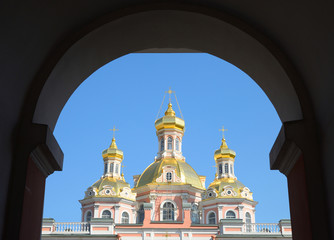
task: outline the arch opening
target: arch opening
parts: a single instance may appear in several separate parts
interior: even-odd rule
[[[76,88],[93,72],[106,63],[130,52],[158,52],[162,51],[173,52],[177,51],[188,52],[206,52],[228,61],[241,69],[251,76],[264,91],[272,102],[282,122],[302,119],[302,114],[297,96],[289,79],[277,60],[272,56],[268,50],[256,41],[231,25],[210,17],[193,13],[183,13],[179,15],[179,11],[153,11],[128,16],[123,23],[110,23],[97,29],[75,44],[64,56],[59,62],[47,80],[39,99],[34,116],[34,122],[48,125],[53,130],[63,107]],[[168,35],[160,41],[150,40],[148,44],[146,37],[157,36],[156,29],[149,25],[148,19],[153,22],[152,17],[157,20],[156,24],[168,25],[161,28],[165,31],[169,29],[179,29],[182,24],[187,24],[189,15],[196,22],[202,22],[197,26],[201,29],[190,29],[180,36]],[[111,34],[126,28],[127,25],[138,20],[147,28],[139,29],[144,31],[143,38],[133,45],[126,41],[122,44],[117,44],[120,39],[115,39],[111,42],[107,43],[111,39]],[[174,20],[167,24],[163,22],[160,15],[175,18],[180,22]],[[99,46],[96,52],[90,51],[80,51],[93,45]],[[138,32],[131,27],[127,37],[138,36]],[[215,26],[207,35],[203,33],[207,25]],[[232,33],[229,39],[222,41],[224,37],[224,31]],[[213,44],[204,46],[202,42],[209,42],[209,39],[216,39]],[[235,45],[231,50],[220,46],[225,44],[229,46]],[[89,66],[81,72],[79,66]],[[118,45],[117,49],[109,48],[113,44]],[[210,36],[203,40],[198,35]],[[190,44],[189,39],[198,39]],[[280,98],[283,92],[287,98]],[[108,49],[104,54],[100,51]],[[161,34],[165,36],[167,32],[162,32]],[[242,48],[237,50],[238,46],[243,46]],[[250,59],[257,55],[257,59]],[[218,28],[222,31],[214,31]]]

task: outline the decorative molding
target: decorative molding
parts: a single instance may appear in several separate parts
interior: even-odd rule
[[[270,152],[270,168],[273,170],[278,170],[285,175],[288,176],[290,172],[299,158],[301,157],[302,153],[301,149],[297,145],[293,139],[293,135],[298,134],[302,134],[303,127],[301,120],[296,122],[291,122],[283,123],[282,127],[274,144]]]
[[[64,155],[55,138],[53,134],[47,125],[39,124],[33,124],[31,131],[33,131],[33,138],[32,142],[36,142],[34,150],[32,151],[30,155],[33,161],[41,172],[46,177],[53,173],[55,171],[61,171],[63,164],[63,159]]]

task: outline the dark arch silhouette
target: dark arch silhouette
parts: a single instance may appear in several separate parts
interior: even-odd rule
[[[256,18],[251,9],[241,11],[234,17],[218,7],[172,3],[150,3],[128,7],[121,10],[111,7],[108,14],[102,11],[90,19],[81,12],[82,20],[76,29],[70,33],[66,32],[56,46],[45,48],[35,48],[36,53],[44,52],[44,58],[24,62],[32,68],[30,75],[21,77],[26,84],[18,85],[19,89],[30,89],[25,91],[19,91],[18,97],[26,99],[20,110],[14,105],[8,112],[8,122],[14,122],[3,126],[5,139],[3,157],[10,160],[3,165],[4,170],[10,169],[10,179],[7,172],[4,177],[1,200],[3,204],[1,210],[6,209],[6,217],[1,218],[3,237],[14,239],[25,236],[39,236],[39,231],[43,201],[45,177],[62,167],[62,152],[52,134],[56,122],[63,106],[79,84],[100,67],[116,58],[132,52],[207,52],[228,61],[241,69],[254,79],[267,95],[278,113],[283,125],[271,153],[271,167],[284,173],[288,179],[293,234],[296,239],[311,239],[311,236],[323,239],[329,239],[330,213],[334,213],[328,203],[334,196],[330,191],[331,182],[323,165],[327,164],[329,172],[333,167],[321,154],[325,153],[330,158],[330,148],[331,138],[326,135],[322,135],[324,126],[330,126],[329,121],[331,113],[323,108],[314,108],[314,105],[324,102],[322,96],[313,92],[307,72],[321,79],[328,79],[330,70],[324,64],[320,71],[313,60],[308,61],[316,69],[314,74],[303,65],[293,63],[292,56],[304,56],[303,52],[295,54],[289,47],[295,45],[291,43],[285,44],[282,36],[276,36],[263,30],[256,30]],[[247,19],[247,12],[251,19],[248,24],[239,19]],[[7,137],[7,125],[11,127],[10,137]],[[324,91],[324,95],[331,99],[329,91]],[[35,213],[34,218],[29,218],[30,210]],[[13,72],[15,65],[7,64]],[[315,13],[320,18],[328,15]],[[308,15],[301,12],[304,21]],[[3,96],[9,95],[4,87]],[[319,164],[314,164],[314,159],[319,159]],[[57,5],[55,11],[63,8]],[[6,70],[4,78],[8,78]],[[327,9],[324,4],[321,9]],[[318,141],[322,136],[324,141]],[[324,43],[324,48],[329,46]]]

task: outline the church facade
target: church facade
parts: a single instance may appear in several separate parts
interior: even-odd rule
[[[103,176],[86,190],[84,197],[80,202],[82,206],[82,219],[80,223],[57,223],[52,219],[44,219],[42,229],[42,239],[121,239],[125,240],[146,239],[250,239],[292,239],[290,220],[282,220],[278,223],[266,224],[256,224],[255,219],[255,213],[257,202],[253,200],[253,193],[236,178],[234,167],[236,153],[228,147],[224,136],[221,145],[214,153],[216,167],[215,180],[206,188],[205,183],[206,177],[198,175],[194,169],[186,162],[182,152],[182,142],[185,126],[184,120],[176,116],[170,102],[163,117],[155,121],[155,125],[158,144],[158,153],[153,162],[141,174],[133,176],[134,188],[131,189],[130,184],[125,181],[124,174],[122,170],[123,152],[117,146],[114,136],[110,146],[102,152],[103,162]]]

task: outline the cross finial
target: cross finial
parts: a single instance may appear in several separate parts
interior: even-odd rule
[[[168,91],[165,92],[169,94],[169,103],[171,103],[171,94],[176,92],[174,91],[172,91],[170,87]]]
[[[122,174],[123,174],[123,170],[124,172],[123,168],[126,167],[126,166],[122,164],[121,166],[122,170]]]
[[[110,129],[110,131],[113,131],[113,139],[115,136],[115,131],[118,131],[120,129],[116,129],[114,125],[113,129]]]
[[[224,132],[228,130],[229,129],[224,129],[224,125],[221,130],[220,128],[219,131],[222,131],[223,139],[225,139],[224,134]]]

